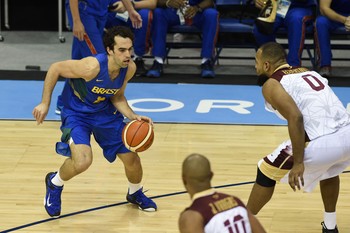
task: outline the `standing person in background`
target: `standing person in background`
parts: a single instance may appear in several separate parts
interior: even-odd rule
[[[132,43],[134,36],[128,27],[117,26],[108,30],[104,38],[106,53],[102,53],[79,60],[68,60],[54,63],[50,67],[45,78],[44,87],[41,103],[33,109],[33,114],[38,124],[42,124],[49,110],[52,93],[59,77],[67,78],[62,96],[63,106],[61,116],[62,122],[61,129],[62,133],[61,142],[67,146],[66,151],[56,147],[57,152],[68,157],[57,172],[49,172],[45,179],[46,186],[45,209],[50,216],[57,217],[61,215],[61,195],[64,183],[89,168],[93,160],[92,148],[90,142],[92,134],[99,145],[103,150],[104,157],[111,163],[115,161],[117,157],[123,162],[126,176],[129,182],[129,187],[126,197],[127,201],[136,205],[144,211],[156,211],[157,207],[153,201],[144,195],[141,183],[143,175],[142,165],[138,154],[127,149],[123,143],[121,134],[125,125],[124,116],[130,120],[145,120],[152,124],[152,120],[148,117],[135,114],[129,105],[124,95],[125,90],[128,82],[134,75],[136,67],[131,58],[132,48]]]
[[[337,233],[336,218],[336,207],[339,194],[340,181],[339,176],[350,164],[350,117],[342,103],[329,86],[327,80],[314,71],[301,67],[294,67],[287,63],[286,54],[282,46],[274,42],[270,42],[260,47],[256,54],[256,71],[261,85],[266,107],[269,111],[274,112],[279,116],[287,121],[290,139],[282,143],[270,154],[259,161],[256,180],[247,203],[247,207],[255,216],[268,203],[274,192],[276,181],[287,182],[295,192],[303,187],[305,192],[311,192],[319,182],[324,208],[324,220],[322,224],[322,233]]]
[[[69,25],[73,32],[73,36],[71,59],[79,59],[99,53],[106,52],[103,43],[103,34],[107,18],[108,8],[117,0],[103,0],[99,1],[91,0],[86,0],[82,1],[78,0],[66,0],[65,4]],[[140,16],[132,7],[131,3],[125,3],[130,12],[130,18],[132,18],[132,25],[138,28],[142,26],[142,20]],[[57,115],[61,113],[62,105],[62,98],[60,94],[57,100],[56,111]],[[122,1],[131,2],[128,0],[124,0]]]
[[[134,48],[134,58],[133,58],[137,68],[136,72],[136,76],[145,75],[146,71],[144,62],[143,57],[149,51],[150,47],[150,42],[151,28],[153,16],[152,10],[157,6],[157,0],[138,0],[136,1],[132,1],[133,6],[137,11],[141,17],[143,23],[142,27],[132,29],[135,35]],[[132,28],[132,22],[124,6],[123,2],[120,1],[115,4],[116,8],[113,10],[117,12],[109,12],[107,22],[105,27],[107,29],[113,26],[119,25],[128,26]]]
[[[214,4],[213,0],[158,0],[157,7],[153,12],[153,22],[152,45],[153,43],[152,53],[154,60],[152,67],[147,72],[146,76],[151,77],[160,77],[163,72],[163,65],[166,54],[166,42],[168,29],[173,26],[178,25],[193,25],[198,28],[199,28],[202,33],[202,46],[201,55],[202,59],[201,66],[201,76],[204,78],[213,78],[215,77],[213,57],[215,52],[215,46],[217,41],[219,16],[218,11],[214,8]]]
[[[248,210],[240,199],[234,196],[219,192],[212,188],[211,184],[211,180],[213,176],[211,169],[209,160],[205,156],[198,154],[190,154],[184,161],[182,165],[182,179],[185,187],[192,200],[192,204],[181,213],[179,220],[179,229],[181,233],[200,232],[214,232],[219,233],[234,232],[257,233],[264,233],[266,232],[260,223],[250,211]]]
[[[288,53],[287,60],[290,65],[295,66],[301,66],[301,58],[304,46],[305,36],[306,29],[307,25],[311,25],[315,17],[314,14],[316,6],[315,0],[282,0],[284,1],[270,0],[272,1],[279,2],[279,9],[276,16],[271,33],[265,33],[260,30],[255,23],[253,33],[258,47],[268,42],[276,42],[276,33],[280,27],[284,27],[287,29],[288,39]],[[255,0],[255,5],[260,9],[264,8],[267,1],[265,0]]]
[[[317,17],[315,24],[315,37],[317,57],[318,57],[317,62],[320,74],[325,77],[328,78],[332,76],[331,62],[332,56],[331,45],[331,41],[330,34],[336,29],[345,26],[346,31],[350,31],[350,0],[321,0],[319,4],[320,6],[320,11],[321,15]]]

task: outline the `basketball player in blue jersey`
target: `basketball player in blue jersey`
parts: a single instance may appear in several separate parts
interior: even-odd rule
[[[306,28],[308,25],[312,25],[314,18],[314,13],[316,5],[315,0],[283,0],[287,5],[290,4],[285,15],[283,13],[277,14],[273,27],[272,34],[265,34],[259,30],[255,24],[253,31],[254,36],[258,47],[268,42],[276,41],[276,33],[279,28],[283,27],[287,27],[288,41],[288,53],[287,60],[290,65],[295,66],[301,66],[301,58],[304,45]],[[263,8],[267,0],[255,0],[255,5],[259,8]]]
[[[316,50],[318,58],[317,60],[319,71],[321,75],[328,78],[332,76],[331,69],[331,61],[332,57],[331,46],[331,41],[330,36],[333,31],[338,28],[345,27],[346,31],[350,31],[350,0],[323,0],[319,2],[320,7],[320,11],[321,15],[317,17],[315,24],[315,34]]]
[[[316,72],[303,67],[293,67],[287,63],[285,51],[279,43],[269,42],[260,47],[257,52],[255,68],[262,88],[262,92],[265,100],[265,108],[287,121],[289,139],[281,143],[274,151],[267,155],[258,162],[256,180],[251,192],[247,205],[253,214],[257,214],[271,199],[277,182],[289,183],[290,187],[295,191],[301,189],[305,192],[311,192],[319,183],[324,209],[324,220],[321,224],[323,233],[338,233],[336,222],[336,209],[340,188],[340,180],[339,176],[350,164],[350,116],[343,104],[335,94],[328,84],[328,80],[322,77]]]
[[[103,43],[103,35],[104,29],[107,19],[108,11],[108,7],[113,5],[118,0],[104,0],[100,1],[92,0],[66,0],[65,5],[69,24],[73,32],[74,38],[73,36],[71,59],[79,59],[99,53],[106,52]],[[141,27],[142,21],[139,14],[128,4],[127,6],[129,10],[132,23],[136,28]],[[62,103],[61,95],[59,96],[57,102],[56,113],[60,114]],[[128,0],[123,0],[127,2],[131,2]]]
[[[192,200],[192,204],[181,213],[179,220],[179,229],[181,233],[197,232],[216,233],[220,232],[225,233],[229,232],[234,233],[244,232],[245,233],[264,233],[266,232],[263,227],[254,215],[248,210],[240,199],[234,196],[219,192],[211,187],[211,180],[213,176],[209,160],[205,156],[198,154],[190,154],[184,161],[182,165],[182,177],[184,185]]]
[[[123,122],[124,116],[131,120],[145,120],[153,124],[150,118],[135,114],[128,104],[124,95],[124,91],[128,82],[133,76],[136,68],[131,58],[133,35],[130,28],[119,26],[109,29],[104,38],[104,42],[107,53],[103,53],[77,60],[68,60],[54,63],[50,67],[46,75],[41,103],[34,108],[33,114],[38,124],[42,124],[48,112],[53,90],[60,76],[67,78],[66,86],[62,95],[63,105],[61,116],[62,122],[61,129],[63,134],[61,140],[69,145],[68,151],[63,152],[56,147],[57,152],[69,156],[57,172],[48,173],[45,180],[46,186],[45,207],[48,214],[53,217],[58,217],[61,212],[61,195],[64,183],[72,178],[88,169],[92,162],[93,157],[90,142],[90,137],[92,133],[96,141],[103,150],[104,157],[111,163],[118,157],[124,164],[126,176],[129,182],[129,187],[127,195],[127,200],[145,211],[154,211],[158,208],[153,201],[144,195],[141,184],[142,176],[142,166],[138,154],[130,151],[125,147],[122,141],[121,133],[125,123]]]
[[[158,0],[157,7],[153,12],[153,22],[152,45],[153,43],[152,54],[154,57],[154,61],[152,66],[147,73],[146,76],[151,77],[160,77],[163,72],[163,67],[164,59],[166,56],[166,41],[168,29],[173,26],[178,25],[193,25],[201,30],[202,34],[202,46],[201,55],[202,59],[201,66],[201,76],[204,78],[215,78],[215,73],[213,69],[213,60],[218,33],[218,26],[219,16],[218,11],[214,8],[214,4],[213,0]]]
[[[157,0],[137,0],[132,2],[134,7],[140,15],[143,23],[141,28],[133,28],[133,32],[135,36],[134,47],[134,58],[133,58],[137,68],[136,72],[136,76],[141,76],[145,74],[146,70],[143,58],[144,55],[149,52],[150,46],[151,24],[152,24],[153,14],[152,10],[157,6]],[[115,12],[109,12],[106,25],[106,29],[110,28],[110,27],[119,25],[128,26],[132,29],[132,23],[129,17],[125,13],[126,10],[123,3],[120,1],[116,3],[118,5],[116,9],[117,13]]]

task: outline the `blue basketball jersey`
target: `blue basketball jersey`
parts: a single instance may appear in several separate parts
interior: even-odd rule
[[[87,113],[94,113],[103,111],[108,110],[115,111],[115,106],[111,103],[110,98],[116,94],[122,86],[124,82],[127,71],[127,68],[121,68],[118,76],[114,79],[114,77],[110,77],[108,71],[108,57],[106,53],[98,54],[94,56],[100,64],[100,72],[95,78],[88,82],[82,79],[70,79],[65,83],[66,87],[62,95],[63,104],[64,108],[72,110],[76,112]]]

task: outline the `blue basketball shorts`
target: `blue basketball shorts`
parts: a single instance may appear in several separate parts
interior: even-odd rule
[[[126,153],[131,152],[125,146],[122,140],[122,131],[125,124],[123,115],[118,112],[116,114],[106,111],[95,113],[78,113],[65,108],[64,109],[61,114],[62,122],[61,128],[62,134],[61,141],[64,143],[68,143],[71,138],[75,144],[84,144],[90,146],[91,134],[93,135],[96,141],[103,150],[104,157],[110,162],[114,162],[118,153]],[[56,151],[61,154],[57,149],[56,145]],[[70,154],[69,147],[67,147],[69,152]],[[63,154],[67,156],[69,154]]]

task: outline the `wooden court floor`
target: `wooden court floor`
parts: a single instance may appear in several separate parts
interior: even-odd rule
[[[155,197],[159,210],[153,213],[146,213],[125,202],[127,184],[122,163],[118,161],[110,164],[103,157],[100,149],[93,141],[94,162],[87,171],[66,183],[62,197],[62,217],[57,219],[50,219],[43,208],[43,199],[45,191],[44,178],[48,172],[57,170],[65,159],[54,152],[54,144],[60,137],[59,122],[47,122],[38,127],[34,121],[0,121],[0,232],[71,232],[75,233],[86,232],[100,233],[119,232],[178,232],[177,223],[179,214],[190,202],[188,194],[183,192],[184,188],[181,179],[181,163],[187,155],[194,152],[206,155],[211,162],[214,173],[213,186],[218,186],[219,190],[238,196],[246,203],[256,174],[256,164],[259,159],[269,153],[281,142],[287,138],[287,128],[283,126],[219,125],[191,124],[155,124],[155,142],[149,150],[140,154],[144,170],[143,184],[148,196]],[[293,192],[285,183],[276,186],[276,191],[270,203],[259,213],[258,217],[269,233],[321,233],[320,223],[323,218],[323,208],[318,187],[313,193]],[[350,173],[343,173],[341,177],[341,191],[338,203],[338,227],[340,232],[350,232]]]

